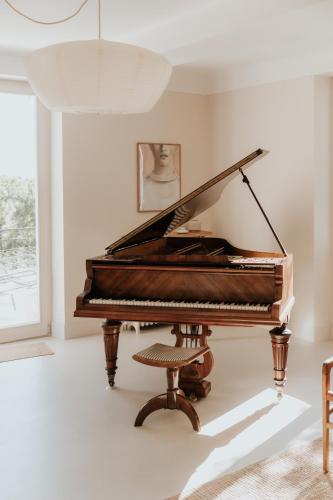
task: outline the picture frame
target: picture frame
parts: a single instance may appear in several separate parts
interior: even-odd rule
[[[163,210],[177,201],[181,198],[181,144],[162,142],[164,143],[146,142],[141,142],[137,144],[137,206],[138,212],[154,212]]]

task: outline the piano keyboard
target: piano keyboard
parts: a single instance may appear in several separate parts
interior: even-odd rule
[[[141,300],[113,299],[108,299],[97,298],[88,300],[90,304],[123,305],[127,306],[150,307],[190,308],[201,309],[237,310],[250,311],[269,311],[270,304],[237,303],[225,302],[216,303],[200,301],[201,302],[188,302],[184,301],[180,302],[176,301]]]

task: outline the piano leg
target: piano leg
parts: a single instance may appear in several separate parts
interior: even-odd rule
[[[118,343],[121,322],[111,320],[107,318],[102,325],[104,333],[105,356],[106,358],[106,370],[107,372],[109,385],[112,387],[114,386],[114,381],[117,368],[116,363],[117,359]]]
[[[286,324],[284,324],[280,327],[273,328],[270,332],[272,345],[274,366],[274,379],[275,385],[280,395],[282,394],[283,388],[286,382],[287,360],[289,340],[292,332],[288,329]]]
[[[179,388],[184,392],[186,396],[193,400],[207,396],[211,389],[211,383],[203,379],[211,373],[214,361],[212,352],[210,351],[203,356],[203,362],[194,361],[180,369],[179,378]],[[207,325],[186,325],[186,333],[182,332],[181,325],[175,325],[171,332],[171,333],[176,335],[175,347],[196,347],[198,346],[203,347],[208,345],[207,341],[207,337],[211,335],[211,331]],[[201,326],[201,332],[199,331]]]

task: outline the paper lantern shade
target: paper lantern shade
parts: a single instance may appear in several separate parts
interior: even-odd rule
[[[86,40],[57,44],[42,48],[27,55],[24,60],[27,77],[33,90],[47,108],[54,111],[74,113],[107,113],[118,114],[141,113],[149,111],[156,103],[165,89],[170,78],[172,69],[170,63],[162,56],[146,49],[126,44],[102,40]]]

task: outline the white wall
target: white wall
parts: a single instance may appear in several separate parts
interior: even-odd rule
[[[332,316],[331,309],[333,288],[332,284],[332,233],[331,199],[332,187],[331,172],[332,168],[331,155],[332,132],[331,127],[331,98],[332,78],[316,77],[314,81],[314,208],[314,233],[313,237],[314,241],[314,325],[315,339],[325,339],[332,335]]]
[[[248,170],[248,176],[273,225],[289,253],[294,253],[294,288],[296,300],[291,323],[295,335],[308,340],[328,337],[330,328],[330,315],[324,297],[330,297],[331,290],[327,278],[327,271],[330,267],[330,215],[327,207],[330,191],[329,173],[330,169],[328,140],[329,126],[328,112],[329,106],[328,78],[307,77],[302,79],[275,83],[209,96],[209,107],[214,169],[218,171],[221,165],[232,163],[258,147],[270,150],[270,154]],[[242,182],[235,180],[227,188],[222,199],[214,211],[213,227],[216,232],[225,236],[238,246],[258,250],[279,250],[246,186]]]
[[[63,143],[62,168],[62,178],[58,174],[58,186],[54,186],[54,191],[61,190],[63,181],[63,215],[65,324],[63,335],[67,338],[99,332],[99,321],[77,318],[73,318],[76,296],[83,290],[85,275],[85,262],[88,257],[103,254],[106,246],[153,215],[137,212],[136,142],[162,142],[181,143],[182,167],[182,191],[184,195],[211,177],[208,142],[209,138],[208,126],[207,101],[204,96],[167,92],[150,114],[119,116],[103,115],[63,115],[62,122]]]

